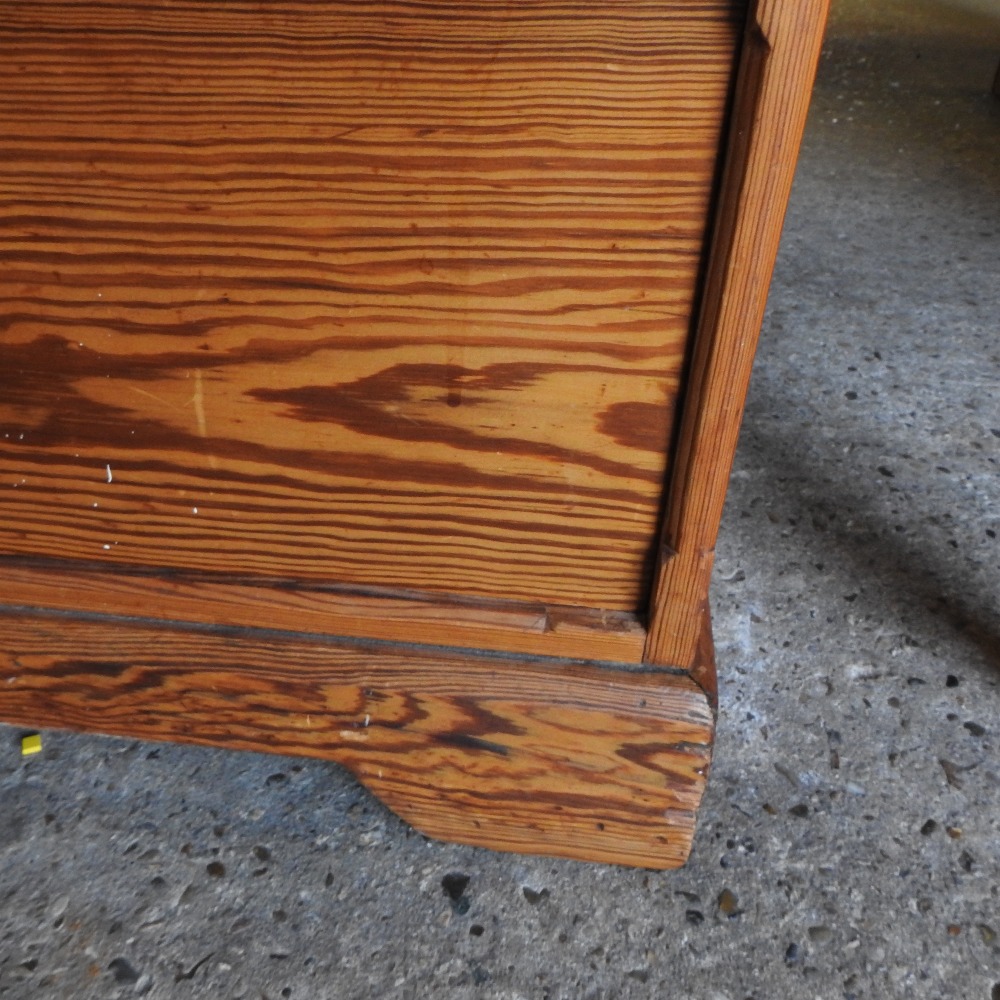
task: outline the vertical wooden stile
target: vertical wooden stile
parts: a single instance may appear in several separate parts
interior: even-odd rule
[[[653,588],[645,661],[657,664],[688,665],[694,663],[708,609],[708,591],[716,540],[768,290],[820,50],[828,0],[758,0],[748,19],[730,127],[729,146],[717,208],[716,226],[693,352],[687,392],[683,401],[679,442],[668,492],[659,570]]]

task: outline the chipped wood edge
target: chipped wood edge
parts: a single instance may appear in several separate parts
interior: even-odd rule
[[[681,417],[677,451],[667,495],[660,560],[652,593],[649,630],[644,659],[655,664],[695,664],[708,610],[708,593],[716,541],[760,329],[820,50],[828,0],[757,0],[749,15],[740,61],[711,251]]]
[[[353,644],[261,630],[161,626],[105,616],[0,614],[0,717],[11,723],[330,759],[348,768],[385,804],[428,836],[495,849],[656,868],[676,867],[687,859],[710,761],[715,715],[702,689],[682,672],[620,670],[564,661],[477,656],[389,644]]]

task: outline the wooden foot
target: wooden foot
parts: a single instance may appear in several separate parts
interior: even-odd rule
[[[546,658],[500,657],[383,643],[360,643],[261,630],[178,627],[94,616],[84,619],[56,614],[0,615],[0,719],[37,727],[71,728],[153,740],[167,740],[332,759],[348,768],[389,807],[429,836],[498,849],[660,868],[679,866],[687,857],[710,760],[715,713],[703,688],[683,672],[640,670]],[[710,660],[698,673],[710,674]]]

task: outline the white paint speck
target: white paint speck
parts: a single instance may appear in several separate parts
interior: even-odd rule
[[[369,738],[368,734],[354,730],[341,730],[338,734],[345,740],[356,742],[363,742],[368,740]]]
[[[108,465],[107,463],[106,468],[107,483],[111,483],[113,480],[112,471],[109,463]]]
[[[104,550],[110,550],[111,547],[110,544],[104,544],[103,547]]]
[[[192,511],[196,516],[199,512],[198,507],[193,507],[192,510]]]

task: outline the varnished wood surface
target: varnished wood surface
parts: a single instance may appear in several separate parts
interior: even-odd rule
[[[825,14],[824,0],[757,0],[744,43],[731,121],[722,122],[742,15],[742,0],[490,4],[324,2],[0,3],[0,490],[0,717],[7,721],[335,758],[387,803],[429,835],[493,847],[665,868],[685,859],[708,766],[716,694],[706,602],[714,542]],[[729,136],[705,286],[697,289],[722,126]],[[677,401],[683,400],[675,455],[668,450]],[[466,644],[508,653],[501,657],[442,648]],[[688,339],[694,302],[702,302],[690,358]]]
[[[0,17],[0,552],[18,557],[382,587],[637,612],[647,597],[671,430],[742,3],[738,0],[452,2],[107,3],[3,0]]]
[[[637,617],[626,613],[548,606],[524,602],[426,600],[426,594],[368,593],[310,588],[295,581],[242,581],[159,573],[143,575],[115,572],[99,566],[69,570],[63,566],[25,566],[18,561],[0,558],[0,605],[144,616],[208,624],[256,627],[409,642],[443,642],[452,646],[529,654],[636,663],[642,660],[647,630]]]
[[[0,614],[0,718],[35,726],[59,726],[128,736],[331,758],[348,767],[391,808],[429,835],[495,848],[662,868],[678,865],[686,859],[709,764],[714,719],[704,693],[685,675],[607,670],[565,663],[452,655],[419,648],[339,645],[276,633],[225,633],[157,628],[130,623]]]
[[[715,546],[753,362],[818,59],[828,5],[827,0],[756,0],[751,11],[743,48],[712,251],[680,429],[679,445],[667,498],[661,560],[652,598],[648,641],[644,658],[651,663],[686,664],[694,661],[702,636]]]

